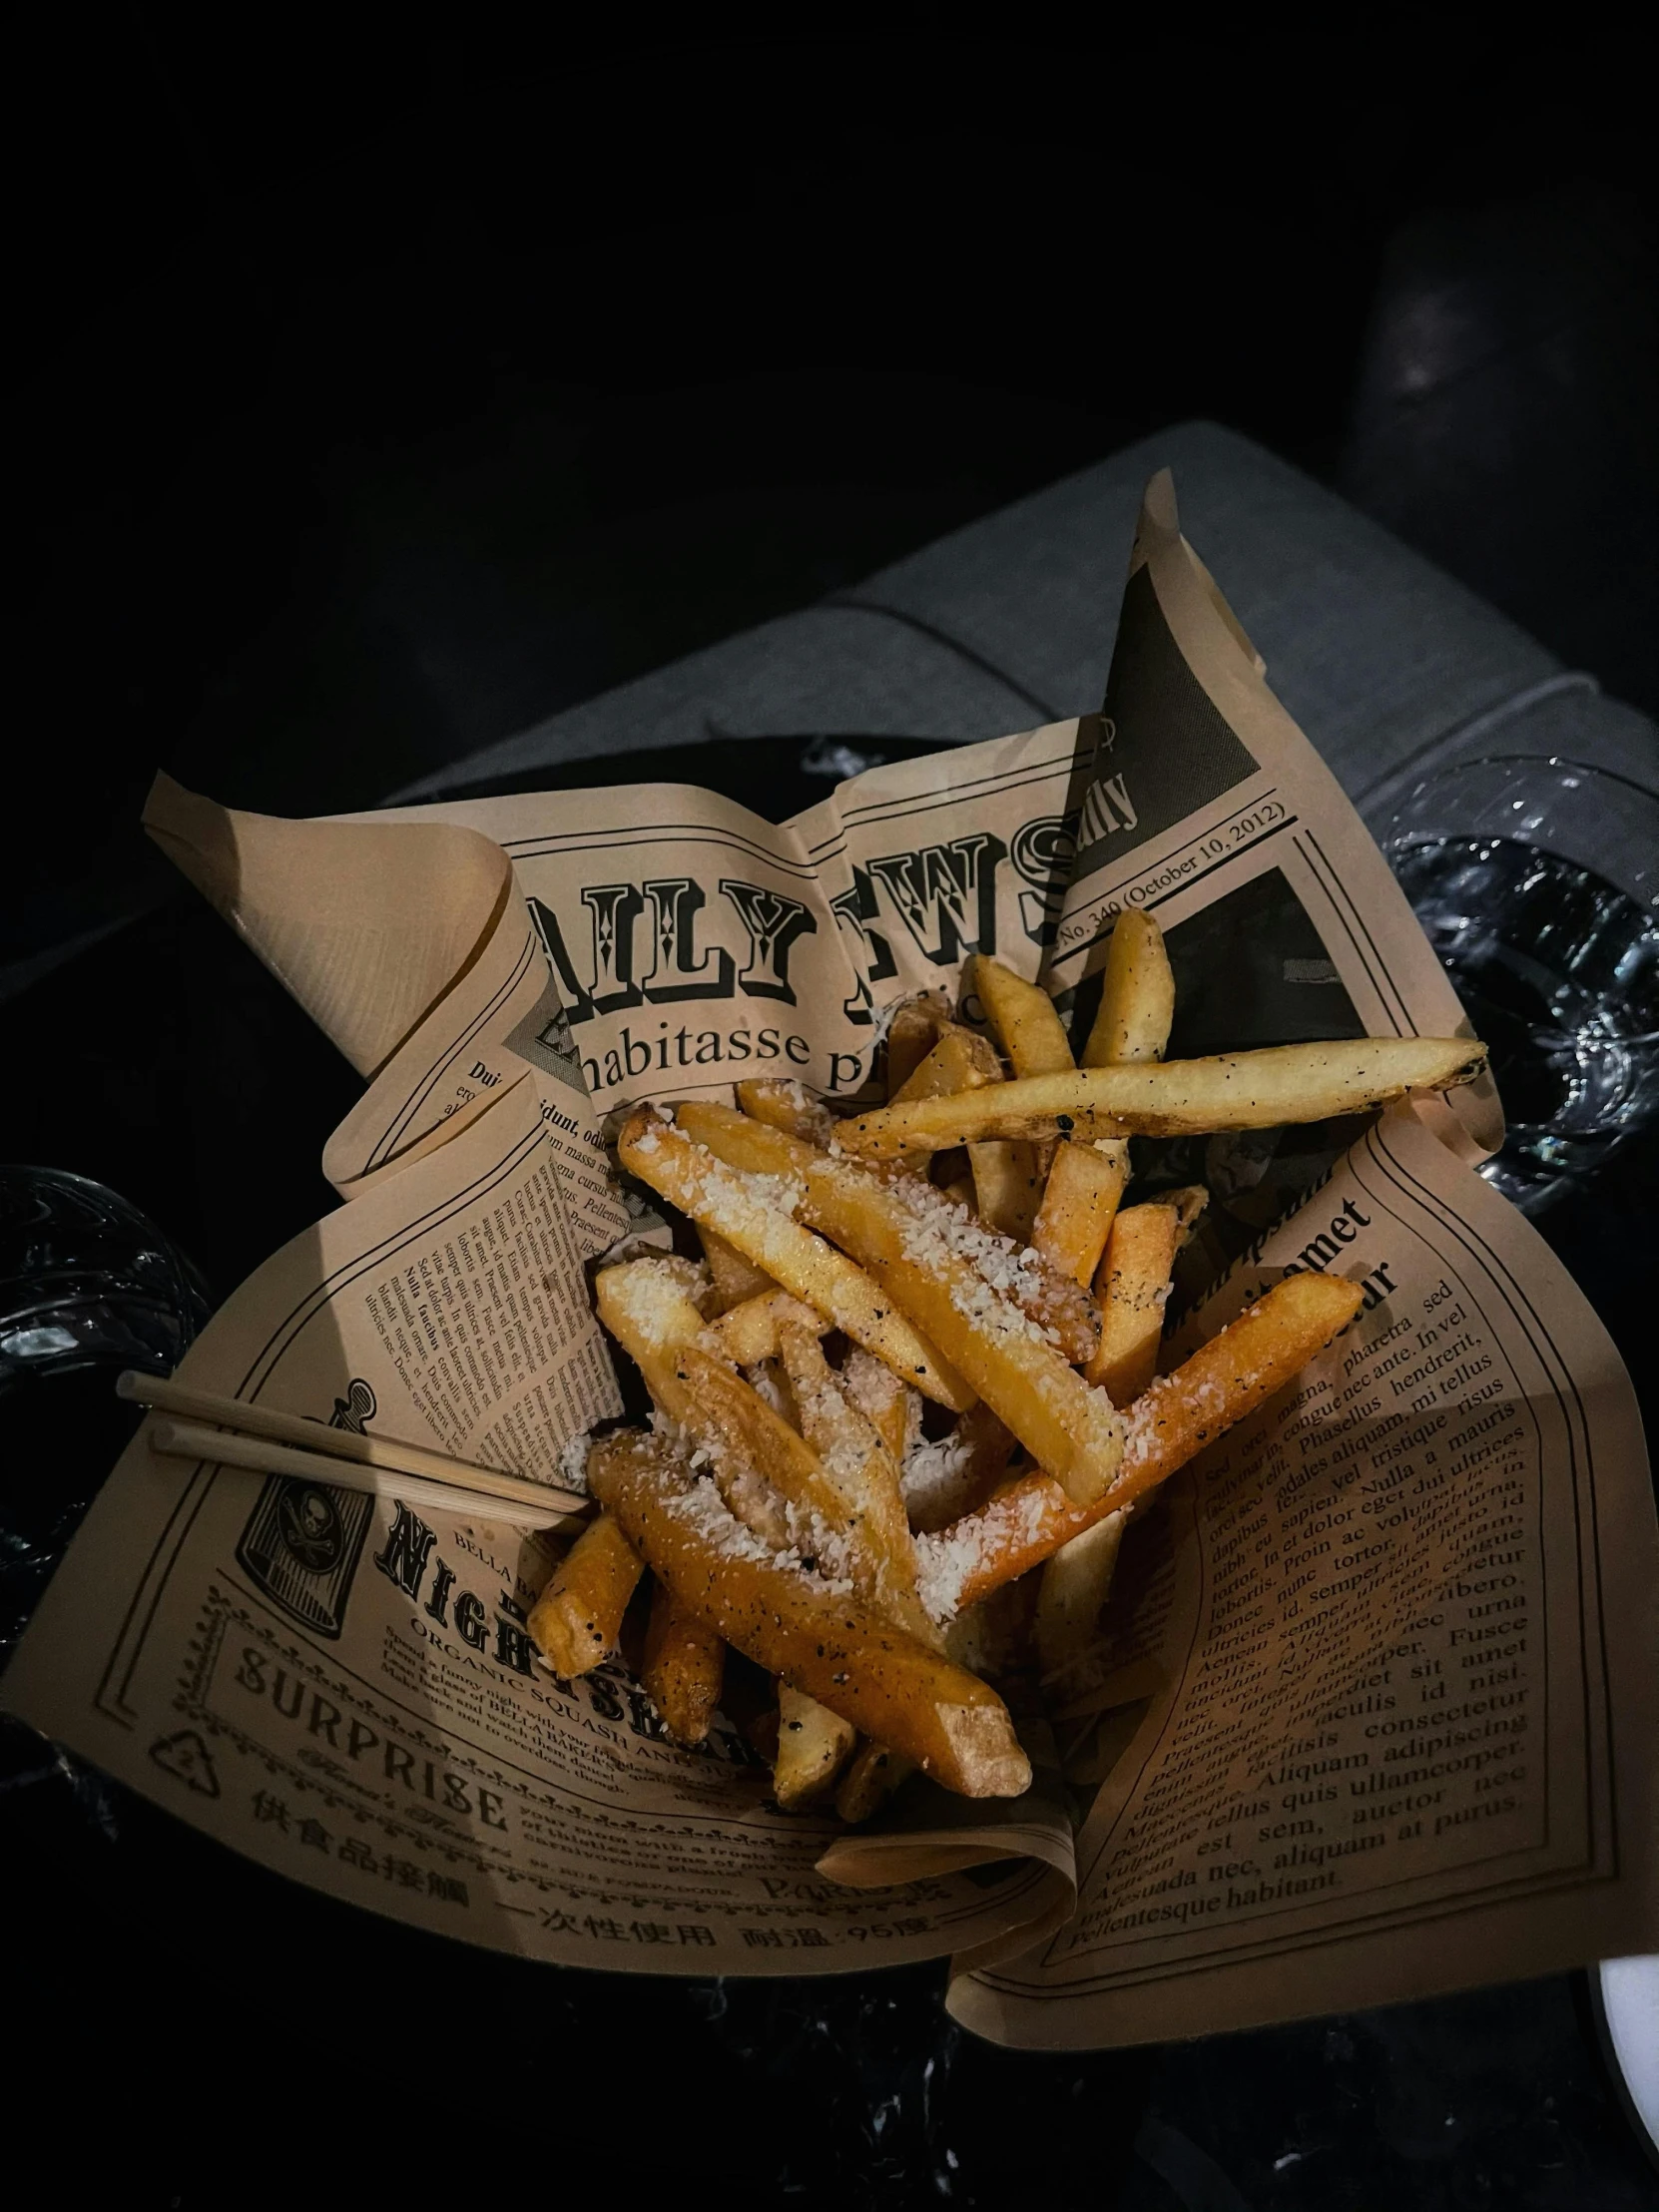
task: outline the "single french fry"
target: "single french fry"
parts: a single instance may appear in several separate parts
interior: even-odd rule
[[[777,1753],[774,1768],[774,1794],[779,1806],[787,1810],[811,1805],[830,1793],[852,1751],[857,1733],[848,1723],[813,1699],[780,1680]]]
[[[902,1468],[903,1494],[912,1529],[919,1532],[935,1532],[981,1507],[1004,1478],[1015,1447],[1015,1437],[982,1401],[960,1417],[949,1435],[913,1447]]]
[[[1080,1060],[1083,1067],[1162,1060],[1174,1014],[1175,988],[1161,927],[1153,916],[1138,911],[1120,914],[1108,947],[1101,1002]],[[1128,1138],[1099,1138],[1091,1146],[1110,1166],[1119,1167],[1126,1183],[1132,1171]]]
[[[944,1025],[934,1045],[894,1095],[896,1103],[947,1095],[1000,1080],[1002,1071],[996,1052],[986,1039],[958,1024]]]
[[[916,1771],[915,1761],[881,1744],[867,1742],[858,1749],[835,1795],[835,1811],[843,1822],[854,1827],[871,1818],[900,1784]]]
[[[883,1620],[866,1605],[778,1560],[721,1507],[713,1485],[696,1480],[685,1457],[657,1436],[620,1433],[599,1440],[589,1457],[589,1483],[602,1506],[679,1602],[756,1663],[876,1739],[907,1755],[944,1786],[966,1796],[1018,1796],[1030,1785],[1030,1768],[1002,1702],[986,1684]]]
[[[1075,1299],[1078,1289],[1039,1261],[974,1227],[929,1186],[912,1177],[880,1175],[840,1157],[820,1155],[723,1107],[690,1103],[679,1110],[688,1128],[720,1155],[800,1178],[802,1211],[866,1268],[901,1311],[908,1315],[1046,1470],[1079,1500],[1095,1495],[1113,1478],[1121,1448],[1122,1423],[1103,1392],[1092,1389],[1066,1361],[1089,1356],[1055,1344],[1015,1301],[1012,1288],[1022,1277],[1034,1285],[1040,1278]]]
[[[809,1305],[938,1402],[959,1411],[972,1401],[973,1390],[859,1266],[796,1220],[789,1208],[800,1200],[792,1181],[769,1185],[727,1167],[675,1125],[646,1107],[631,1115],[618,1140],[622,1164],[703,1227],[713,1228],[784,1288]],[[717,1110],[776,1147],[794,1147],[786,1156],[835,1165],[832,1158],[729,1109]]]
[[[1098,1341],[1099,1313],[1088,1293],[1038,1255],[984,1232],[952,1210],[955,1202],[923,1181],[886,1168],[875,1176],[866,1165],[824,1154],[721,1106],[688,1100],[675,1109],[683,1131],[731,1167],[800,1184],[799,1214],[838,1244],[844,1242],[833,1224],[843,1213],[858,1214],[862,1199],[843,1203],[847,1190],[865,1194],[877,1182],[893,1196],[891,1212],[933,1222],[976,1255],[976,1264],[1039,1331],[1048,1332],[1065,1359],[1076,1366],[1090,1359]]]
[[[1064,1143],[1057,1149],[1031,1235],[1031,1244],[1065,1274],[1084,1287],[1094,1282],[1128,1177],[1127,1147],[1115,1142],[1113,1152],[1087,1144]]]
[[[815,1145],[826,1148],[833,1138],[837,1120],[823,1102],[811,1096],[797,1078],[753,1078],[737,1082],[734,1090],[740,1111]]]
[[[836,1138],[841,1151],[882,1159],[995,1137],[1043,1139],[1055,1136],[1180,1135],[1308,1122],[1366,1109],[1411,1093],[1439,1091],[1473,1079],[1485,1065],[1486,1047],[1470,1040],[1404,1037],[1284,1046],[1185,1061],[1116,1065],[983,1086],[975,1090],[891,1105],[841,1123]]]
[[[777,1357],[779,1319],[785,1315],[800,1326],[815,1327],[821,1335],[831,1327],[826,1318],[783,1291],[775,1290],[746,1301],[721,1315],[709,1333],[722,1352],[741,1368],[753,1367]]]
[[[852,1403],[873,1426],[896,1465],[901,1463],[919,1426],[920,1395],[859,1347],[850,1348],[839,1373],[839,1384]]]
[[[1277,1285],[1168,1376],[1156,1380],[1128,1410],[1128,1438],[1118,1478],[1089,1506],[1072,1505],[1053,1478],[1038,1471],[1009,1483],[976,1512],[918,1543],[924,1583],[934,1615],[973,1603],[1051,1557],[1062,1545],[1153,1488],[1274,1394],[1351,1323],[1363,1301],[1362,1286],[1324,1276],[1297,1274]]]
[[[1108,944],[1101,999],[1081,1058],[1084,1068],[1162,1060],[1174,1014],[1175,987],[1161,927],[1151,914],[1127,909],[1118,915]]]
[[[691,1746],[704,1742],[719,1702],[724,1677],[725,1643],[698,1616],[682,1608],[661,1582],[653,1592],[646,1633],[640,1681],[672,1736],[679,1742]]]
[[[714,1231],[700,1227],[699,1232],[709,1269],[713,1290],[702,1302],[709,1317],[714,1318],[753,1300],[764,1297],[777,1287],[765,1271],[755,1266],[724,1238]]]
[[[1033,1226],[1043,1196],[1044,1176],[1039,1167],[1038,1148],[1031,1144],[993,1140],[968,1147],[976,1211],[982,1224],[989,1230],[1023,1244],[1031,1243]]]
[[[886,1032],[886,1078],[888,1098],[894,1097],[952,1022],[947,1000],[941,993],[923,992],[901,1003],[890,1016]]]
[[[1115,1405],[1126,1406],[1143,1392],[1155,1375],[1174,1256],[1179,1244],[1181,1216],[1179,1207],[1154,1202],[1119,1211],[1115,1219],[1095,1288],[1102,1312],[1101,1346],[1087,1368],[1088,1381],[1106,1390]]]
[[[1122,1510],[1107,1515],[1054,1553],[1043,1565],[1033,1630],[1040,1665],[1045,1674],[1052,1674],[1088,1648],[1106,1601],[1127,1516]]]
[[[1075,1063],[1063,1024],[1047,992],[1017,975],[1001,961],[980,953],[974,961],[974,987],[1016,1077],[1037,1076],[1071,1069]]]
[[[625,1611],[643,1572],[643,1563],[614,1519],[603,1512],[582,1533],[551,1576],[527,1619],[529,1633],[538,1650],[558,1674],[574,1680],[598,1666],[615,1646]]]

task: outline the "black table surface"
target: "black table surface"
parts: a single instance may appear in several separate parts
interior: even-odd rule
[[[1659,2206],[1659,2183],[1604,2062],[1585,1974],[1563,1975],[1424,2002],[1132,2051],[1044,2056],[1004,2052],[961,2033],[943,2015],[943,1964],[817,1980],[691,1982],[550,1968],[461,1946],[342,1906],[258,1869],[6,1724],[0,1797],[8,1905],[5,1982],[14,2035],[8,2129],[64,2197],[184,2208],[362,2199],[629,2201],[638,2185],[692,2180],[768,2203],[1119,2206],[1138,2212],[1460,2212],[1466,2207],[1617,2212]],[[275,1248],[336,1203],[317,1166],[323,1140],[359,1094],[358,1078],[233,936],[185,886],[0,1007],[6,1085],[0,1156],[92,1175],[139,1204],[193,1257],[221,1298]],[[1602,1313],[1651,1408],[1643,1221],[1659,1221],[1659,1165],[1651,1146],[1629,1150],[1538,1225]],[[626,781],[698,781],[779,819],[825,795],[829,747],[780,738],[630,758]],[[89,1497],[119,1448],[126,1412],[98,1401],[50,1443],[7,1433],[0,1534],[51,1498]],[[543,789],[625,780],[592,762],[535,779]],[[922,748],[849,739],[868,760]]]

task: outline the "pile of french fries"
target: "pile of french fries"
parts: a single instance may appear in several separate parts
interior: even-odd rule
[[[1360,1287],[1325,1275],[1291,1275],[1170,1374],[1156,1374],[1173,1260],[1206,1200],[1193,1189],[1126,1206],[1130,1137],[1307,1122],[1471,1079],[1485,1052],[1465,1039],[1367,1039],[1166,1062],[1175,986],[1156,920],[1129,912],[1113,928],[1097,1015],[1078,1063],[1050,998],[992,958],[976,957],[969,977],[1001,1052],[929,993],[899,1005],[887,1029],[888,1105],[844,1120],[790,1081],[742,1082],[736,1108],[697,1102],[634,1111],[618,1138],[620,1163],[696,1228],[704,1258],[639,1257],[597,1275],[598,1316],[640,1370],[655,1408],[650,1430],[616,1430],[591,1442],[586,1472],[600,1510],[558,1567],[530,1617],[531,1636],[557,1674],[575,1679],[608,1657],[644,1576],[652,1578],[639,1671],[669,1732],[687,1745],[703,1741],[720,1702],[730,1646],[776,1684],[774,1795],[783,1808],[832,1804],[846,1822],[866,1820],[913,1770],[969,1797],[1019,1795],[1031,1779],[1008,1707],[1074,1665],[1095,1644],[1126,1516],[1159,1482],[1279,1389],[1356,1316]]]

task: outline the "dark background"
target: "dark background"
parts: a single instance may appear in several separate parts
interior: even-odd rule
[[[131,824],[155,765],[230,803],[301,814],[368,806],[401,783],[673,656],[812,598],[1164,422],[1204,413],[1243,429],[1354,494],[1621,696],[1659,707],[1652,639],[1652,319],[1642,67],[1627,35],[1589,13],[1548,35],[1409,9],[1346,30],[1249,22],[1159,39],[1140,28],[1068,44],[1059,10],[1025,9],[1026,38],[966,38],[952,9],[912,10],[899,32],[842,12],[796,38],[597,36],[581,21],[268,7],[231,12],[151,4],[34,18],[13,50],[14,113],[27,161],[11,288],[22,300],[16,442],[27,595],[5,837],[12,959],[118,908],[147,860]]]
[[[970,39],[952,10],[819,15],[794,37],[681,38],[558,19],[144,6],[38,16],[13,35],[15,526],[26,551],[5,793],[1,1151],[108,1177],[193,1250],[219,1292],[328,1202],[312,1164],[355,1079],[147,848],[134,818],[156,765],[232,804],[304,814],[351,808],[614,683],[824,592],[1164,422],[1204,413],[1252,434],[1351,495],[1620,695],[1655,710],[1648,79],[1625,33],[1584,13],[1539,35],[1508,19],[1391,10],[1340,33],[1245,22],[1163,37],[1117,23],[1081,46],[1058,10],[1020,10],[1021,36]],[[748,1989],[658,1992],[474,1956],[305,1897],[125,1800],[52,1782],[16,1791],[6,1836],[18,2141],[134,2206],[603,2190],[696,2173],[785,2201],[1016,2203],[1035,2173],[1055,2206],[1646,2206],[1655,2194],[1602,2079],[1578,1981],[1149,2053],[1039,2063],[940,2038],[933,1971],[804,2000]],[[1559,1234],[1575,1266],[1620,1248],[1614,1211]],[[196,1098],[176,1072],[214,1057],[231,1072]],[[590,2081],[621,2101],[595,2128]]]

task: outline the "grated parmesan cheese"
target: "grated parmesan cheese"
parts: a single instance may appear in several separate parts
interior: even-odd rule
[[[918,1593],[929,1614],[941,1626],[947,1625],[960,1609],[966,1583],[984,1562],[986,1525],[982,1516],[974,1515],[936,1534],[918,1534],[914,1540]],[[1039,1536],[1045,1523],[1045,1506],[1040,1494],[1029,1494],[1020,1499],[1015,1534],[1022,1541]],[[1005,1512],[998,1517],[999,1532],[1005,1542],[1008,1524]]]
[[[828,1596],[846,1597],[853,1591],[846,1543],[812,1510],[789,1502],[784,1508],[790,1543],[782,1548],[767,1542],[732,1513],[712,1478],[700,1475],[681,1490],[662,1496],[662,1509],[724,1557],[799,1573],[820,1585]]]
[[[918,1441],[906,1452],[901,1469],[902,1495],[911,1520],[933,1517],[933,1509],[948,1498],[973,1458],[972,1440],[956,1429],[935,1441]]]

